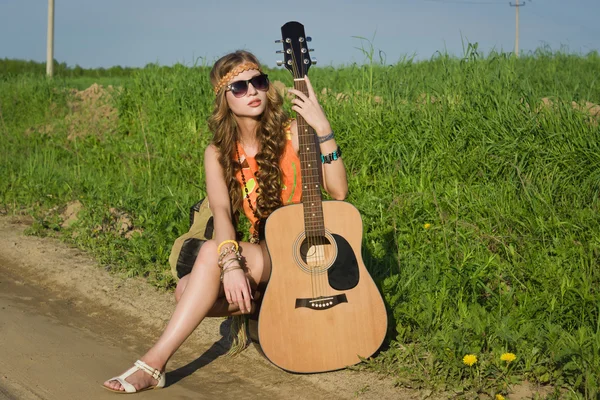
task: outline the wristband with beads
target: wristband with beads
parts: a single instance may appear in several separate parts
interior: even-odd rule
[[[342,152],[340,147],[338,146],[337,150],[336,151],[326,155],[321,154],[321,160],[323,164],[328,164],[338,159],[342,156]]]

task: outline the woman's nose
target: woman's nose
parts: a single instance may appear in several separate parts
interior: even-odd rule
[[[248,95],[254,95],[258,92],[257,90],[251,82],[248,82]]]

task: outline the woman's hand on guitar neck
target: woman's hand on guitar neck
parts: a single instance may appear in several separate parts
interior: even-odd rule
[[[308,97],[300,91],[295,89],[289,89],[289,92],[297,96],[290,101],[293,103],[292,110],[301,115],[304,119],[315,131],[320,137],[329,134],[332,130],[329,122],[322,108],[319,103],[316,95],[307,75],[304,79],[306,83],[308,93]]]
[[[236,269],[226,272],[223,276],[223,284],[224,290],[228,303],[233,304],[237,304],[239,309],[243,313],[249,313],[251,309],[251,299],[252,299],[250,282],[243,269]]]

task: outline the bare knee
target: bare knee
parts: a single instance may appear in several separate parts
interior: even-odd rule
[[[214,240],[205,241],[201,247],[193,267],[192,266],[192,271],[203,266],[207,266],[211,265],[211,259],[215,258],[216,254],[217,246]],[[180,279],[176,287],[174,295],[175,295],[175,299],[178,303],[181,298],[189,281],[191,273]],[[214,261],[216,262],[216,258]]]
[[[174,293],[176,302],[180,302],[179,301],[184,292],[187,285],[189,279],[189,275],[185,275],[187,276],[182,277],[177,284],[176,288]]]
[[[213,240],[208,240],[202,244],[199,251],[198,256],[195,262],[194,267],[199,263],[210,263],[213,258],[214,258],[216,262],[217,250],[217,243]]]

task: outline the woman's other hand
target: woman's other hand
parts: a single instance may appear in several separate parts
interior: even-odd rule
[[[250,282],[243,269],[239,268],[239,269],[228,270],[226,269],[223,276],[223,284],[224,290],[228,303],[237,305],[239,309],[242,313],[249,313],[251,310],[251,301],[252,299]]]
[[[324,136],[332,132],[330,124],[322,108],[319,103],[316,95],[307,75],[304,79],[306,83],[308,93],[308,97],[300,91],[295,89],[289,89],[289,92],[297,96],[291,102],[293,103],[292,110],[301,115],[304,119],[315,131],[320,136]]]

